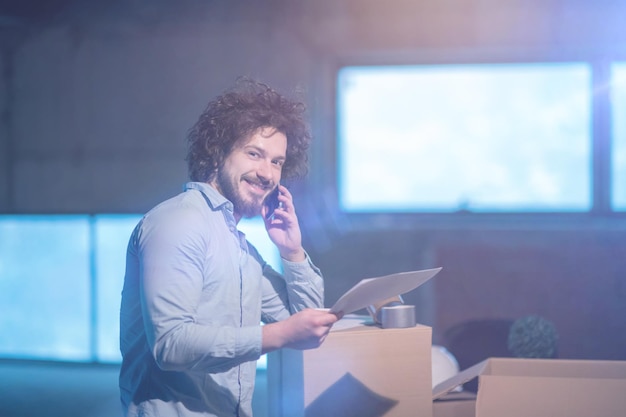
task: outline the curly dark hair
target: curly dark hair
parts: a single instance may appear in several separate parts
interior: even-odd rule
[[[303,103],[288,99],[265,84],[253,80],[241,78],[232,88],[210,101],[194,126],[189,130],[187,138],[188,146],[187,160],[189,176],[192,181],[209,182],[213,180],[229,154],[241,141],[247,139],[259,129],[265,127],[271,127],[284,134],[287,138],[286,160],[282,168],[282,178],[287,179],[306,176],[308,159],[307,152],[311,138],[309,127],[304,118],[306,108]]]

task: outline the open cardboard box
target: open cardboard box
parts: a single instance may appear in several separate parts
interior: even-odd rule
[[[478,376],[479,380],[475,409],[475,417],[617,417],[626,415],[626,361],[567,360],[561,359],[491,358],[464,370],[433,388],[433,399],[442,398],[456,387]]]
[[[303,350],[282,349],[268,354],[268,402],[270,415],[274,417],[418,417],[432,417],[431,328],[420,324],[410,328],[395,328],[385,329],[369,323],[369,318],[360,323],[358,318],[353,321],[358,325],[349,325],[350,321],[344,318],[331,331],[322,346],[316,349]]]

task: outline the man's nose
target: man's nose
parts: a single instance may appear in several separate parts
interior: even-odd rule
[[[262,160],[257,167],[257,176],[261,179],[265,181],[268,181],[275,180],[274,175],[274,171],[273,166],[270,160]]]

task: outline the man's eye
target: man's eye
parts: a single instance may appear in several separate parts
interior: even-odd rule
[[[284,165],[284,161],[280,160],[276,160],[275,162],[274,160],[274,164],[279,167],[282,167]]]

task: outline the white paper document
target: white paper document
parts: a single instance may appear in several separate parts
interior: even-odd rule
[[[416,271],[398,273],[380,277],[364,279],[359,282],[342,296],[337,301],[331,308],[330,312],[337,313],[349,314],[385,299],[404,294],[418,287],[436,275],[442,268],[438,268]]]

